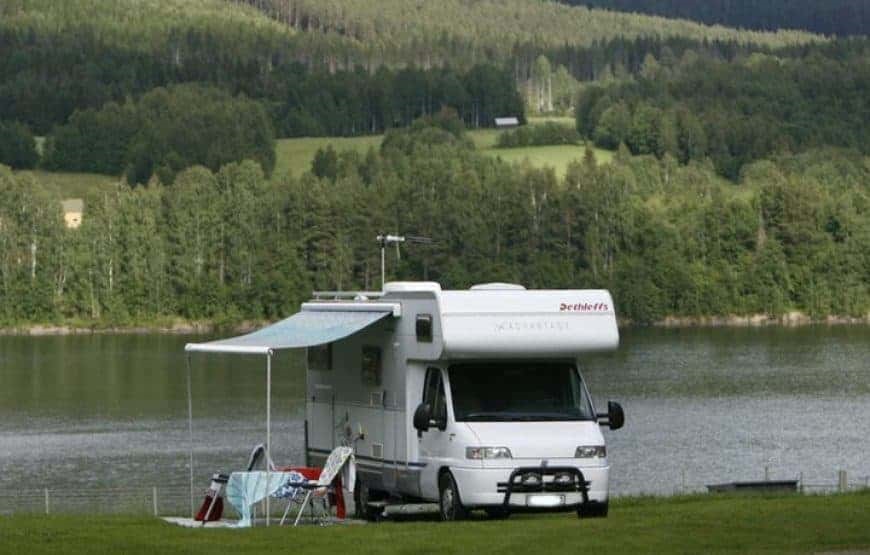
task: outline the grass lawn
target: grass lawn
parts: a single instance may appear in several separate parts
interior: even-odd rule
[[[258,528],[246,530],[207,530],[178,528],[153,518],[102,516],[28,516],[0,517],[0,551],[7,553],[157,553],[463,553],[726,553],[812,553],[870,549],[870,493],[829,496],[694,496],[690,497],[626,499],[614,501],[608,519],[579,521],[573,514],[534,516],[518,515],[504,521],[476,520],[454,524],[420,521],[357,526]]]

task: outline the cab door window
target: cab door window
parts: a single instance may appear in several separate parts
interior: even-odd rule
[[[424,387],[423,402],[430,405],[432,418],[437,423],[439,428],[443,430],[446,426],[447,420],[447,410],[444,386],[440,369],[436,368],[428,368],[426,375]]]

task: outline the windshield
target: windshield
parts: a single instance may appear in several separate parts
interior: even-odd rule
[[[573,365],[564,363],[470,363],[452,365],[449,370],[450,386],[455,417],[456,421],[561,421],[594,420],[594,414],[578,373]]]

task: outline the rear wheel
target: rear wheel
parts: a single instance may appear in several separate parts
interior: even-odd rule
[[[608,514],[609,503],[607,501],[601,502],[590,501],[580,506],[577,510],[578,517],[583,519],[590,518],[605,518]]]
[[[357,479],[354,490],[354,515],[357,519],[361,519],[371,521],[379,521],[381,518],[381,512],[378,508],[369,506],[368,502],[380,499],[381,496],[369,489],[365,482]]]
[[[456,521],[465,519],[468,514],[467,510],[462,504],[457,485],[452,475],[449,471],[444,471],[439,478],[439,490],[440,494],[439,499],[441,521]]]

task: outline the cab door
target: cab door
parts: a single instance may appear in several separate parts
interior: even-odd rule
[[[425,499],[438,500],[438,470],[444,466],[449,466],[449,459],[448,455],[450,438],[450,429],[444,383],[441,368],[429,367],[426,372],[422,402],[431,406],[432,422],[428,431],[418,433],[418,450],[420,461],[425,464],[421,472],[420,489],[420,496]]]

